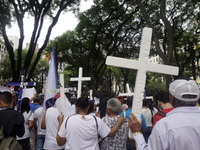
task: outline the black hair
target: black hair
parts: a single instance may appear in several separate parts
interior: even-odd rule
[[[27,97],[26,97],[22,99],[21,104],[21,113],[24,113],[26,110],[27,114],[30,110],[30,104],[29,106],[30,99]]]
[[[180,106],[184,106],[195,107],[197,103],[197,101],[182,101],[175,98],[177,101],[179,105]]]
[[[147,99],[143,99],[143,105],[144,107],[148,107],[148,100]]]
[[[154,102],[153,103],[153,99],[149,98],[151,99],[147,99],[148,101],[148,107],[153,113],[154,110],[154,106],[157,110],[158,109]]]
[[[65,95],[68,99],[69,101],[73,95],[67,92],[66,91]]]
[[[88,114],[92,113],[94,109],[94,103],[90,101],[89,100],[89,104],[90,106],[88,112]]]
[[[156,104],[157,106],[157,102],[158,100],[165,104],[166,103],[170,103],[169,97],[169,93],[164,91],[161,91],[157,93],[154,97]]]
[[[37,96],[36,96],[33,101],[35,103],[40,103],[41,99]]]
[[[134,96],[129,96],[127,99],[127,103],[128,107],[132,107],[133,97]]]
[[[72,106],[74,104],[76,104],[77,99],[75,98],[71,98],[71,102]]]
[[[79,97],[81,98],[78,98],[76,102],[76,106],[80,108],[81,109],[86,109],[88,107],[89,103],[89,102],[88,98],[84,97]]]
[[[4,103],[8,104],[11,104],[12,100],[12,94],[10,92],[4,91],[5,92],[0,92],[0,101],[1,99]]]

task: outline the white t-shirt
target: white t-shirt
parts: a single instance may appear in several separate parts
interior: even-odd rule
[[[16,136],[16,139],[19,140],[20,140],[30,137],[29,122],[30,119],[31,121],[31,118],[33,115],[32,111],[29,111],[27,114],[26,110],[23,114],[24,118],[24,124],[25,132],[23,136],[21,137]]]
[[[35,110],[34,114],[34,118],[37,118],[37,135],[45,135],[45,131],[47,131],[45,129],[41,129],[41,125],[43,117],[43,107],[39,107],[39,108]]]
[[[88,115],[84,116],[77,114],[72,116],[70,116],[66,124],[67,117],[65,120],[64,120],[61,126],[59,133],[58,133],[60,137],[66,138],[66,145],[65,150],[99,150],[98,141],[98,134],[103,138],[104,138],[109,134],[111,129],[103,122],[100,118],[96,117],[97,121],[97,125],[94,116]],[[98,123],[98,128],[97,126]]]
[[[56,139],[59,123],[57,118],[59,115],[58,109],[53,107],[52,107],[48,109],[47,108],[45,120],[46,127],[46,131],[44,147],[42,148],[49,150],[53,150],[64,149],[65,145],[61,146],[58,146]]]

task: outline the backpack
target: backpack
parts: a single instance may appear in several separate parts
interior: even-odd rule
[[[166,113],[161,111],[161,112],[156,113],[156,115],[163,116],[161,117],[166,117]]]
[[[4,138],[3,130],[3,126],[1,126],[0,129],[0,150],[22,150],[22,147],[15,138],[10,136],[11,137]]]
[[[154,117],[152,117],[152,124],[154,120],[154,118],[157,114],[158,115],[162,117],[162,118],[166,117],[166,113],[161,111],[157,113],[156,113]]]

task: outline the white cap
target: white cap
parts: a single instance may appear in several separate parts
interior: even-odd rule
[[[0,92],[10,92],[12,95],[12,90],[8,87],[0,87]]]
[[[198,101],[199,97],[199,88],[194,80],[186,80],[182,79],[178,79],[174,81],[169,85],[169,90],[170,94],[176,98],[177,99],[183,101],[190,101],[188,102],[194,101]]]

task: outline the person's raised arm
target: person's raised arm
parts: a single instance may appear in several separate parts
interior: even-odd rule
[[[122,123],[126,121],[126,120],[123,116],[119,116],[117,121],[113,128],[112,128],[110,132],[107,136],[109,137],[113,137],[115,135],[119,128]]]
[[[32,100],[37,96],[37,92],[36,94],[35,92],[32,98],[30,98],[30,102],[34,101]]]

